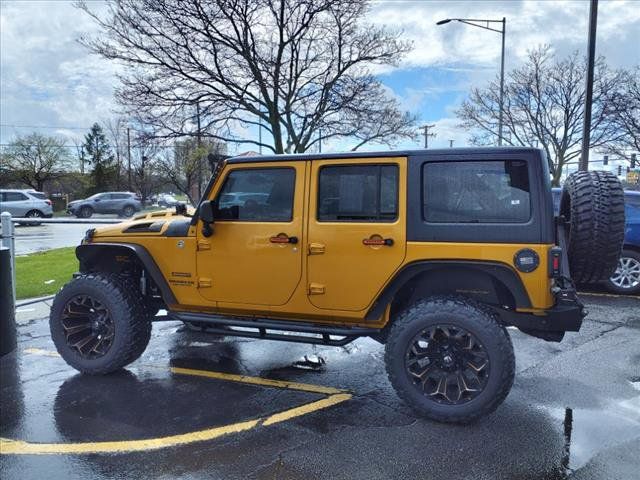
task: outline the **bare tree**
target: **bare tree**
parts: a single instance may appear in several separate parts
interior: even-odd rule
[[[11,172],[14,179],[25,184],[38,191],[44,188],[45,183],[60,176],[69,165],[69,159],[64,140],[35,133],[18,137],[10,143],[5,154],[3,160],[7,170]]]
[[[608,153],[612,153],[616,156],[630,160],[632,153],[640,153],[640,66],[636,66],[633,70],[622,72],[622,80],[618,89],[610,91],[610,99],[609,110],[613,127],[618,134],[616,139],[606,146],[604,150]]]
[[[84,1],[77,5],[92,17],[102,29],[103,35],[96,38],[82,38],[81,42],[95,53],[125,65],[128,69],[119,77],[123,85],[116,92],[118,101],[165,137],[199,133],[225,141],[259,145],[276,153],[305,151],[322,140],[356,138],[356,148],[369,142],[392,144],[400,139],[415,137],[414,117],[400,111],[399,104],[371,73],[371,67],[395,65],[410,48],[398,32],[363,24],[362,19],[368,8],[368,0],[148,0],[112,0],[106,15],[94,13]],[[262,128],[271,141],[259,141],[237,132],[243,128]]]
[[[583,131],[583,126],[586,65],[577,52],[561,60],[556,59],[549,46],[543,46],[529,52],[527,63],[508,74],[505,84],[504,109],[504,144],[544,148],[554,165],[553,184],[558,186],[563,168],[569,161],[579,158]],[[493,80],[487,87],[473,89],[456,113],[461,122],[461,126],[472,132],[471,143],[484,145],[497,143],[499,110],[499,83]],[[595,68],[590,143],[592,148],[603,146],[617,137],[617,132],[610,118],[610,91],[616,90],[621,80],[621,72],[610,72],[603,59],[599,57]]]

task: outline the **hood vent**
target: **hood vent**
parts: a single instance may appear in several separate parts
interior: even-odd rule
[[[132,225],[123,230],[123,233],[155,233],[160,232],[162,228],[165,223],[164,221],[158,221],[154,222],[145,222]]]

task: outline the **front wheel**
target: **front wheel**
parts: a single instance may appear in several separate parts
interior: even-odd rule
[[[142,353],[149,342],[151,331],[151,323],[149,317],[139,301],[140,292],[135,290],[127,281],[115,274],[89,274],[77,277],[63,287],[56,296],[50,313],[50,329],[53,341],[58,352],[67,363],[83,373],[96,374],[105,374],[118,370],[137,359]]]
[[[91,207],[85,206],[86,207],[82,207],[79,211],[79,217],[82,218],[90,218],[93,214],[93,210]]]
[[[624,249],[621,254],[617,268],[612,276],[607,280],[606,285],[609,290],[616,293],[625,294],[640,294],[640,253],[628,249]]]
[[[462,298],[436,297],[418,302],[402,314],[391,327],[385,352],[385,361],[389,379],[399,396],[420,414],[437,421],[455,423],[468,423],[494,411],[507,396],[513,383],[515,368],[515,359],[511,342],[507,332],[488,311],[472,301]]]
[[[34,219],[43,218],[43,213],[38,210],[31,210],[24,216],[27,218]],[[35,222],[21,223],[24,225],[33,226],[37,226],[41,225],[41,222]]]

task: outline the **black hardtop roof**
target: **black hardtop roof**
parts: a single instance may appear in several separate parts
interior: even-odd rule
[[[297,154],[262,155],[233,157],[226,160],[230,163],[276,162],[283,161],[303,161],[329,159],[347,159],[370,158],[402,157],[419,156],[461,156],[480,153],[485,154],[503,154],[511,152],[526,153],[526,152],[537,153],[541,150],[531,147],[486,147],[464,148],[426,149],[402,150],[394,150],[370,152],[366,151],[356,152],[328,153]]]

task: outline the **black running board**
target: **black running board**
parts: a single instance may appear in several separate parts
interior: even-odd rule
[[[379,333],[378,329],[355,327],[344,327],[314,324],[297,321],[282,321],[266,319],[256,319],[244,317],[222,316],[209,314],[178,312],[169,312],[168,318],[196,324],[202,324],[206,332],[223,335],[311,344],[319,344],[333,346],[343,346],[362,336],[370,336]],[[269,330],[288,333],[274,333]]]

